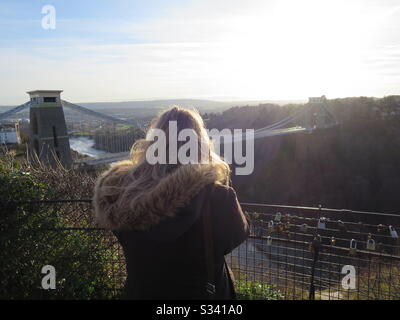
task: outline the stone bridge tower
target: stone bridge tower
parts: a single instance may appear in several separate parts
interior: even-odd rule
[[[60,95],[63,90],[36,90],[27,92],[30,96],[30,149],[32,154],[35,153],[41,162],[47,165],[54,166],[59,162],[66,168],[72,167],[72,159],[67,129],[62,105]]]
[[[324,95],[320,97],[310,97],[308,103],[306,104],[307,110],[305,114],[305,122],[304,126],[308,129],[314,129],[326,126],[329,122],[329,115],[327,111],[326,106],[327,100]]]

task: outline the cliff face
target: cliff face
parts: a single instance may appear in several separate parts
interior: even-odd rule
[[[363,98],[329,100],[329,108],[341,124],[333,128],[315,131],[311,134],[303,133],[258,139],[255,146],[255,170],[251,176],[233,176],[232,180],[238,192],[241,201],[251,201],[278,204],[315,206],[319,204],[327,207],[374,211],[400,212],[400,120],[398,115],[391,113],[390,109],[396,109],[397,105],[393,102]],[[234,128],[251,128],[255,124],[260,127],[262,123],[273,123],[278,118],[284,118],[291,106],[279,108],[264,106],[253,108],[245,107],[227,111],[221,115],[213,115],[208,122],[208,128],[216,127],[221,129],[234,113]]]

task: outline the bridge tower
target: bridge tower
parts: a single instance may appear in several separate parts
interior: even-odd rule
[[[332,122],[331,120],[332,116],[327,109],[327,100],[324,95],[320,97],[310,97],[308,102],[306,106],[308,108],[305,114],[305,128],[312,130],[316,128],[322,128],[328,125]]]
[[[72,159],[67,129],[62,105],[60,95],[63,90],[36,90],[27,92],[30,96],[30,150],[36,154],[41,162],[50,166],[54,166],[59,162],[66,168],[72,167]]]

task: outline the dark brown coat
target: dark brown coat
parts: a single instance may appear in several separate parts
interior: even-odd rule
[[[230,187],[214,183],[208,179],[210,172],[201,172],[205,175],[198,175],[198,173],[185,167],[185,176],[180,172],[176,172],[165,178],[166,186],[175,191],[167,194],[169,203],[164,204],[169,211],[168,215],[163,216],[163,212],[158,213],[161,217],[157,222],[145,227],[137,228],[120,228],[112,230],[123,247],[126,260],[128,276],[123,297],[133,299],[207,299],[205,288],[207,281],[207,274],[203,233],[202,217],[205,198],[210,204],[211,221],[214,250],[214,276],[217,295],[216,299],[231,299],[235,298],[231,276],[224,257],[247,238],[249,231],[248,223],[240,207],[235,191]],[[101,192],[102,185],[107,184],[107,174],[98,181],[95,192],[95,201],[96,215],[112,214],[112,211],[100,207],[108,205]],[[102,216],[98,221],[106,221],[113,218]],[[179,195],[173,186],[179,181]],[[153,198],[163,202],[162,197],[158,195]],[[142,203],[136,207],[147,209]],[[130,213],[141,216],[145,213]],[[174,201],[175,197],[180,199],[185,201]],[[196,179],[190,176],[192,171]],[[116,199],[112,199],[115,209],[115,203]],[[130,221],[138,221],[136,218]],[[208,196],[204,197],[205,192]]]

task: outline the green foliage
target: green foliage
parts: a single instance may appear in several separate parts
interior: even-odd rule
[[[111,269],[115,260],[115,249],[111,249],[112,241],[109,234],[96,231],[72,229],[77,222],[82,226],[89,225],[89,218],[78,216],[79,208],[75,207],[66,210],[57,205],[32,203],[31,200],[40,200],[50,197],[52,193],[46,184],[39,182],[32,174],[19,170],[20,164],[10,165],[0,161],[0,204],[1,208],[0,225],[0,299],[61,299],[114,298],[116,293],[115,287],[122,287],[123,280],[117,283],[111,275]],[[44,265],[51,265],[55,267],[56,273],[56,290],[45,290],[41,288],[41,282],[44,275],[41,271]]]
[[[242,280],[236,280],[236,292],[238,299],[249,300],[280,300],[284,299],[284,296],[275,286],[261,283]]]
[[[360,271],[360,275],[357,282],[358,290],[350,291],[349,295],[349,299],[365,300],[369,299],[378,300],[400,300],[400,262],[391,263],[389,262],[383,263],[379,259],[374,259],[368,267]]]

